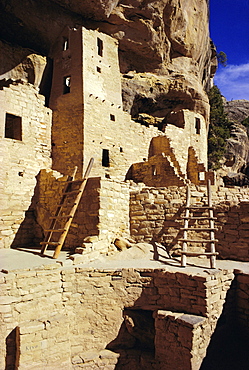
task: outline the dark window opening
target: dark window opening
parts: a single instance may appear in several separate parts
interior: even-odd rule
[[[5,138],[8,138],[22,141],[22,118],[18,116],[13,115],[8,113],[6,113],[5,128]]]
[[[115,115],[111,114],[110,115],[110,119],[111,121],[115,121]]]
[[[71,76],[66,76],[65,78],[64,76],[63,90],[63,94],[65,94],[70,93],[71,83]]]
[[[200,119],[199,118],[195,118],[195,126],[196,134],[200,134]]]
[[[63,38],[63,51],[65,51],[69,49],[69,42],[68,38],[64,37]]]
[[[98,55],[102,57],[103,55],[103,41],[99,38],[97,38],[97,43]]]
[[[120,148],[120,152],[122,153],[123,152],[123,148],[121,146]]]
[[[109,151],[108,149],[103,149],[102,154],[102,166],[104,167],[108,167],[110,166]]]
[[[101,73],[101,68],[97,66],[96,68],[98,73]]]

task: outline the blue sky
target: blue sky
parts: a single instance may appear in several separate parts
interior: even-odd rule
[[[218,52],[223,50],[227,55],[227,67],[219,66],[218,70],[215,77],[215,83],[219,88],[222,94],[229,100],[245,99],[249,100],[249,0],[210,0],[210,34],[213,41],[216,46]]]

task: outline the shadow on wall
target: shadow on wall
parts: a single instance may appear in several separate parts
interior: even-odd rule
[[[206,356],[203,361],[200,370],[233,370],[237,369],[242,370],[249,370],[249,354],[248,350],[249,344],[249,331],[238,323],[237,310],[237,297],[238,293],[237,282],[237,277],[232,283],[230,290],[228,292],[222,313],[218,321],[215,331],[212,336],[208,347]]]
[[[5,366],[5,370],[11,370],[15,369],[15,366],[18,362],[17,347],[17,343],[16,345],[18,338],[17,339],[18,333],[18,329],[16,326],[16,328],[12,330],[6,338],[6,349]]]
[[[38,197],[38,185],[39,173],[36,177],[37,181],[34,191],[34,194],[31,200],[31,203],[28,209],[25,213],[25,217],[20,225],[13,241],[10,248],[16,249],[22,247],[36,249],[40,249],[40,241],[42,241],[44,236],[43,231],[41,227],[38,223],[36,219],[36,212],[35,210]]]
[[[115,369],[128,368],[135,370],[144,369],[153,369],[153,364],[155,364],[155,347],[154,343],[155,335],[155,327],[153,315],[153,311],[144,310],[140,309],[136,310],[128,309],[124,309],[123,314],[124,321],[121,326],[117,337],[113,341],[108,344],[106,348],[119,354],[119,359]]]
[[[249,232],[249,202],[242,202],[238,205],[221,205],[219,208],[215,209],[214,216],[217,217],[216,225],[215,225],[218,229],[215,236],[218,239],[217,248],[216,248],[219,253],[219,258],[224,259],[231,259],[241,261],[249,261],[249,242],[248,238]]]
[[[234,280],[227,294],[222,313],[207,348],[206,357],[202,360],[191,365],[192,352],[194,352],[200,344],[198,340],[194,343],[191,342],[192,335],[190,327],[185,327],[181,325],[181,321],[175,320],[172,325],[176,328],[176,334],[169,332],[173,328],[170,323],[170,318],[165,320],[163,326],[155,319],[158,307],[155,301],[151,301],[150,296],[147,292],[154,290],[153,294],[156,294],[157,289],[152,282],[142,289],[141,295],[132,307],[125,308],[123,312],[123,322],[115,339],[107,345],[106,349],[119,354],[119,360],[115,367],[118,370],[123,369],[142,370],[163,369],[168,370],[174,368],[168,363],[175,364],[175,369],[180,370],[191,368],[192,365],[201,370],[248,370],[249,366],[249,354],[248,350],[249,340],[249,332],[240,327],[237,320],[236,301],[236,280]],[[167,298],[168,304],[165,300],[165,309],[173,309],[170,306],[170,298]],[[167,364],[161,359],[161,355],[171,358]],[[190,339],[191,345],[185,348],[180,346]],[[177,316],[181,310],[176,308]],[[175,343],[171,343],[175,335]],[[206,344],[210,337],[205,338]],[[185,313],[182,318],[189,316]],[[169,312],[171,319],[174,315],[173,311],[171,316]],[[206,319],[201,316],[194,316],[196,317]],[[151,303],[151,310],[148,309]],[[210,331],[206,331],[207,336]],[[190,314],[189,317],[195,317]],[[167,345],[167,337],[169,341]]]
[[[152,241],[151,241],[154,246],[156,242],[157,242],[162,244],[165,248],[166,252],[170,255],[172,254],[178,245],[178,241],[181,236],[182,238],[182,235],[183,231],[179,229],[183,226],[182,225],[179,221],[181,218],[182,213],[184,209],[182,205],[173,216],[169,219],[165,220],[163,225],[161,229],[158,234],[154,235]],[[160,262],[162,257],[163,256],[161,256],[159,252],[158,259]],[[181,249],[181,247],[178,248]]]

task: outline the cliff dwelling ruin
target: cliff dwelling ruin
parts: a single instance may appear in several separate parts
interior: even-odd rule
[[[208,33],[208,6],[206,1],[182,0],[178,2],[172,0],[154,4],[96,3],[84,10],[76,0],[68,7],[53,1],[47,15],[51,23],[50,37],[45,29],[50,23],[31,24],[16,3],[15,8],[23,22],[22,36],[16,35],[16,45],[4,30],[1,45],[4,55],[0,59],[0,133],[1,167],[0,171],[1,205],[0,233],[1,283],[0,306],[1,333],[0,368],[26,370],[126,369],[195,370],[248,368],[249,360],[247,352],[249,321],[249,187],[225,187],[208,168],[207,141],[209,118],[209,105],[206,93],[211,86],[216,67],[215,52]],[[65,231],[65,213],[56,212],[68,195],[76,193],[91,157],[94,161],[61,250],[53,259],[55,238],[50,237],[51,218],[60,218],[57,233]],[[43,4],[39,9],[31,2],[29,16],[42,18]],[[46,245],[41,254],[41,244],[45,239]],[[54,11],[58,19],[52,22]]]

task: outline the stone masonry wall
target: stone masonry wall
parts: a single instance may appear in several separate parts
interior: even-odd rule
[[[9,248],[12,243],[17,244],[21,241],[24,245],[30,243],[34,237],[33,230],[35,226],[34,222],[33,211],[30,207],[32,198],[36,184],[36,176],[39,172],[41,168],[50,168],[51,164],[51,110],[45,107],[45,98],[38,94],[37,90],[34,86],[27,83],[15,83],[3,88],[0,92],[0,156],[1,160],[0,171],[0,189],[1,195],[0,206],[1,210],[0,227],[0,248]],[[22,136],[21,140],[5,137],[5,119],[6,113],[19,117],[21,117],[21,130]]]
[[[95,161],[92,172],[94,176],[104,176],[123,181],[131,165],[136,162],[146,160],[148,157],[149,146],[152,138],[162,134],[156,127],[147,127],[143,126],[139,123],[132,121],[128,113],[122,111],[120,106],[115,105],[108,101],[102,101],[99,97],[89,93],[89,96],[85,103],[84,118],[85,116],[84,127],[85,143],[84,150],[86,161],[92,157]],[[103,158],[103,150],[108,151],[109,159],[109,165],[103,166],[102,158]]]
[[[198,163],[203,163],[206,171],[207,169],[207,132],[206,123],[203,117],[199,114],[192,112],[188,110],[183,110],[184,114],[184,122],[185,120],[184,129],[171,124],[166,125],[165,132],[166,136],[169,137],[171,147],[174,148],[174,152],[177,160],[180,166],[182,173],[186,174],[187,170],[188,158],[188,148],[192,146],[195,151],[196,155],[198,159]],[[196,119],[200,120],[199,121],[199,130],[197,130],[196,125]]]
[[[81,362],[82,366],[88,366],[92,369],[99,368],[94,362],[97,350],[99,362],[104,358],[108,359],[108,353],[101,352],[123,333],[120,332],[123,321],[122,315],[125,307],[134,310],[149,310],[153,312],[164,310],[193,315],[197,321],[202,323],[205,328],[203,338],[205,345],[199,353],[205,357],[205,349],[221,313],[227,292],[233,278],[232,272],[215,270],[211,273],[200,269],[195,272],[178,272],[168,269],[148,269],[96,270],[92,268],[86,269],[78,267],[60,268],[58,262],[50,265],[27,271],[14,271],[10,273],[0,273],[1,292],[0,307],[1,334],[0,357],[0,368],[11,369],[16,361],[20,369],[33,369],[35,364],[36,369],[71,369],[71,357],[75,366]],[[182,361],[189,361],[189,352],[198,350],[201,333],[193,342]],[[165,341],[156,342],[156,362],[162,360],[160,353],[165,345]],[[124,361],[128,352],[124,354],[117,347],[115,352],[120,354],[119,361]],[[184,343],[184,334],[179,331],[180,341]],[[190,329],[190,335],[195,336],[195,330]],[[113,358],[109,361],[115,363]]]
[[[236,274],[236,315],[239,323],[242,330],[249,330],[249,316],[248,318],[249,312],[249,274],[241,271],[237,271]]]
[[[91,254],[91,258],[97,258],[101,252],[106,253],[110,244],[116,236],[125,236],[129,235],[129,184],[106,179],[97,178],[89,178],[87,183],[81,200],[70,228],[69,233],[65,242],[65,247],[72,249],[83,246],[84,248],[84,254]],[[42,170],[39,175],[35,199],[37,218],[37,222],[42,226],[43,230],[48,229],[50,222],[49,217],[55,213],[56,205],[59,204],[66,178],[54,171]],[[94,247],[91,242],[83,244],[84,238],[96,236]]]
[[[182,237],[180,229],[183,225],[183,209],[186,199],[186,187],[169,187],[167,188],[145,188],[140,191],[135,191],[131,193],[130,213],[131,235],[137,242],[151,242],[155,241],[163,244],[168,251],[174,251],[182,248],[177,239]],[[214,225],[217,227],[216,236],[218,240],[216,249],[219,253],[220,258],[234,259],[236,260],[249,261],[249,246],[248,242],[249,222],[248,214],[249,210],[249,189],[236,187],[234,188],[212,187],[213,191],[212,196],[214,208],[214,213],[217,218]],[[197,187],[192,186],[192,203],[204,204],[207,200],[206,195],[206,188],[201,186]],[[205,234],[197,234],[192,232],[191,236],[195,238],[205,238]],[[200,241],[199,250],[204,250],[205,246]]]
[[[83,115],[82,62],[82,33],[80,29],[70,32],[67,26],[58,39],[53,48],[52,54],[53,58],[53,75],[50,100],[49,105],[53,111],[52,142],[53,169],[57,170],[65,175],[70,175],[76,165],[78,167],[78,176],[81,177],[83,172],[83,164],[84,160],[83,153]],[[67,48],[63,47],[67,39]],[[71,86],[66,86],[66,79],[69,79],[67,83]]]
[[[196,370],[200,368],[209,341],[209,333],[204,332],[208,329],[207,319],[199,316],[180,313],[174,313],[170,311],[159,310],[156,315],[156,319],[155,324],[157,329],[155,340],[157,349],[156,356],[159,360],[159,364],[158,369]]]
[[[157,128],[153,127],[148,128],[132,121],[130,115],[123,111],[122,101],[121,78],[119,67],[118,52],[118,44],[117,40],[100,32],[82,29],[83,41],[83,80],[84,102],[84,154],[86,163],[92,156],[95,160],[92,172],[94,176],[109,176],[113,179],[124,180],[126,174],[130,166],[137,161],[141,161],[148,156],[148,152],[151,139],[155,136],[162,134]],[[103,151],[108,151],[109,157],[109,163],[103,164]],[[98,48],[98,40],[102,41],[102,54]]]
[[[132,163],[147,157],[150,140],[161,133],[156,127],[148,128],[132,121],[128,113],[123,112],[122,105],[121,78],[118,62],[118,47],[116,39],[99,32],[83,28],[73,29],[66,28],[58,39],[52,53],[54,58],[53,82],[51,91],[50,106],[53,110],[53,126],[52,130],[53,152],[53,169],[65,174],[71,173],[74,166],[78,166],[78,176],[81,177],[83,172],[83,164],[85,167],[92,156],[95,160],[91,176],[105,176],[113,179],[124,180],[126,174]],[[63,90],[64,78],[70,78],[70,88]],[[63,50],[63,44],[67,39],[67,49]]]

